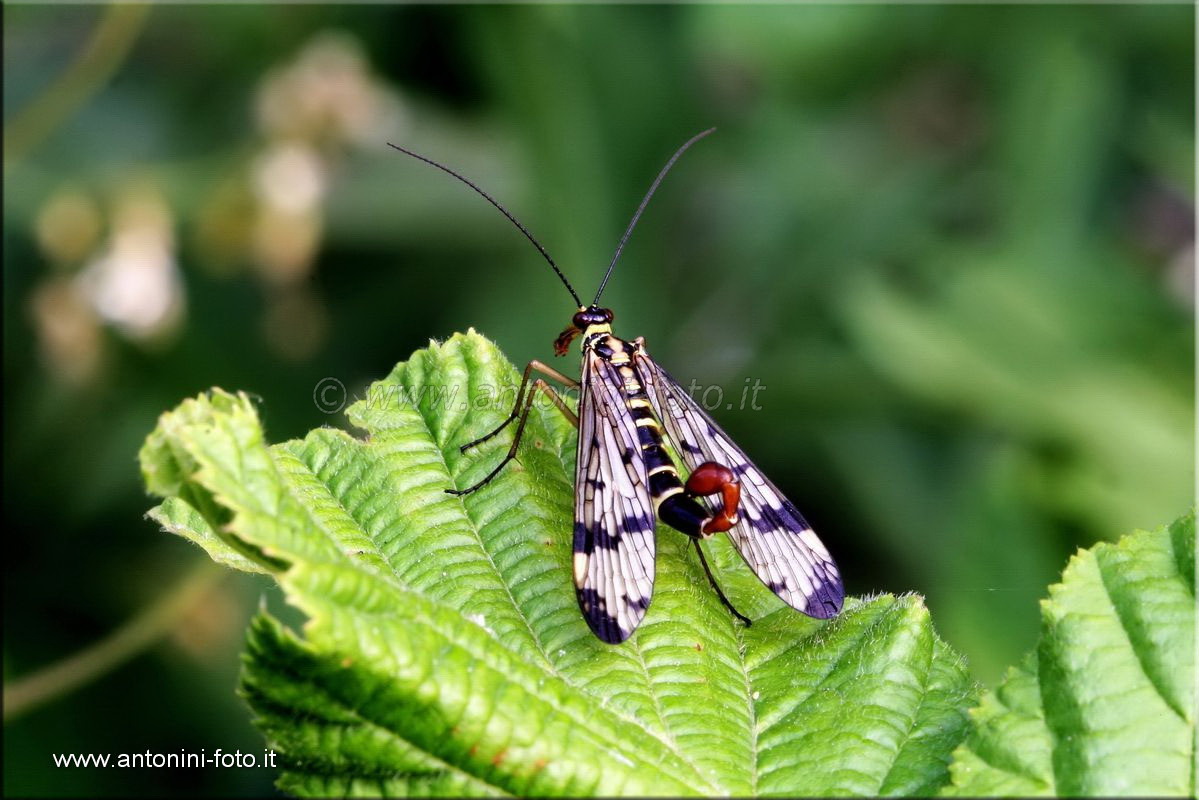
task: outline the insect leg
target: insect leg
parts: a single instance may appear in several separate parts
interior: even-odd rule
[[[731,614],[743,622],[746,627],[752,626],[751,620],[737,610],[726,597],[715,579],[710,569],[703,552],[698,539],[692,539],[701,564],[712,586],[722,603]]]
[[[537,378],[528,392],[524,393],[523,408],[517,415],[514,410],[514,415],[508,420],[519,418],[518,426],[512,443],[507,453],[497,466],[481,480],[464,490],[446,489],[447,493],[458,496],[469,494],[484,486],[497,476],[504,466],[515,457],[521,440],[534,397],[534,390],[538,390],[547,395],[570,422],[577,427],[579,418],[564,402],[554,389],[541,378]],[[491,438],[498,430],[484,438]],[[536,362],[530,362],[530,368]],[[529,369],[526,367],[526,378]]]
[[[498,427],[481,437],[465,444],[460,447],[460,452],[465,452],[469,449],[490,440],[518,417],[531,372],[535,370],[571,388],[578,389],[579,383],[560,372],[537,360],[532,360],[525,367],[512,411]],[[559,408],[566,411],[565,406],[556,402]],[[573,424],[577,426],[577,417]],[[573,416],[573,411],[566,416]]]
[[[569,422],[577,429],[579,425],[578,415],[568,407],[558,392],[556,391],[543,380],[539,379],[534,382],[533,389],[542,391]]]

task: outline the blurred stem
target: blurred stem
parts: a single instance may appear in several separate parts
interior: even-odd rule
[[[188,613],[227,572],[216,564],[205,560],[183,579],[182,583],[104,639],[62,660],[5,686],[3,694],[3,717],[6,722],[46,702],[68,693],[114,669],[154,643],[173,628],[180,619]]]
[[[4,129],[4,162],[6,170],[22,158],[66,119],[109,79],[123,61],[141,30],[151,5],[147,4],[114,4],[109,6],[88,41],[73,61],[45,91],[17,114]]]

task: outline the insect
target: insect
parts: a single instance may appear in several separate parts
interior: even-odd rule
[[[724,606],[747,626],[751,621],[732,606],[713,576],[698,542],[723,531],[757,577],[788,605],[815,619],[834,617],[842,607],[844,590],[837,566],[803,517],[693,398],[649,354],[643,339],[624,340],[612,333],[613,312],[598,302],[628,239],[655,191],[681,154],[715,129],[708,129],[691,138],[676,151],[655,178],[623,234],[592,302],[585,305],[547,251],[511,213],[477,185],[448,167],[392,143],[391,147],[444,171],[473,189],[501,212],[538,250],[571,294],[578,310],[554,343],[555,355],[565,355],[574,339],[581,338],[581,377],[578,381],[537,360],[525,367],[512,411],[496,429],[460,447],[463,452],[490,440],[515,421],[516,431],[506,456],[482,480],[464,489],[446,489],[453,495],[470,494],[490,482],[517,453],[535,392],[542,391],[578,430],[574,513],[573,576],[580,608],[592,631],[604,642],[619,644],[633,633],[649,608],[654,580],[656,519],[690,537],[708,578]],[[543,378],[579,391],[577,415]],[[665,445],[669,444],[689,473],[685,482]]]

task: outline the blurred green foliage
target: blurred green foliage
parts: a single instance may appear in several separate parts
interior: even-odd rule
[[[1035,641],[1038,598],[1074,548],[1171,519],[1192,503],[1193,452],[1194,9],[1190,6],[719,6],[156,7],[141,15],[110,7],[4,6],[5,205],[4,250],[5,683],[94,642],[173,588],[201,555],[146,522],[134,454],[159,413],[212,384],[257,393],[272,441],[345,420],[316,408],[312,388],[329,375],[358,392],[428,340],[473,326],[501,344],[514,362],[543,357],[573,309],[537,255],[490,207],[445,176],[384,147],[390,138],[460,168],[499,198],[537,234],[585,296],[596,282],[632,209],[666,156],[689,135],[714,123],[720,131],[687,154],[653,200],[606,294],[622,335],[644,335],[672,374],[737,391],[748,377],[762,381],[761,409],[718,412],[721,422],[804,511],[839,560],[850,592],[921,591],[941,632],[987,683]],[[233,689],[241,632],[266,584],[227,580],[160,647],[86,688],[6,724],[7,794],[261,793],[271,786],[266,770],[53,770],[49,753],[260,747]]]

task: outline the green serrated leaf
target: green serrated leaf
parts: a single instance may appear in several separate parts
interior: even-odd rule
[[[301,637],[263,613],[251,627],[241,689],[282,766],[281,788],[298,794],[557,795],[929,794],[947,781],[949,755],[965,734],[974,689],[958,657],[935,635],[920,597],[851,599],[839,618],[822,624],[782,606],[722,540],[705,543],[725,585],[756,620],[748,630],[734,623],[711,590],[685,536],[661,527],[653,604],[634,637],[617,647],[593,637],[577,609],[569,565],[575,432],[553,408],[534,410],[518,457],[495,481],[465,498],[444,493],[487,475],[510,443],[506,433],[463,455],[457,446],[497,426],[510,407],[519,375],[492,344],[472,331],[414,354],[346,412],[366,438],[322,428],[299,440],[268,446],[250,399],[216,390],[165,415],[141,455],[149,488],[169,498],[153,512],[167,530],[182,534],[231,567],[274,573],[289,600],[309,617]]]
[[[1036,651],[972,712],[975,726],[968,740],[956,751],[952,767],[953,783],[945,793],[959,795],[1194,796],[1195,720],[1194,513],[1163,529],[1130,535],[1117,544],[1102,544],[1076,554],[1042,605],[1042,636]]]

